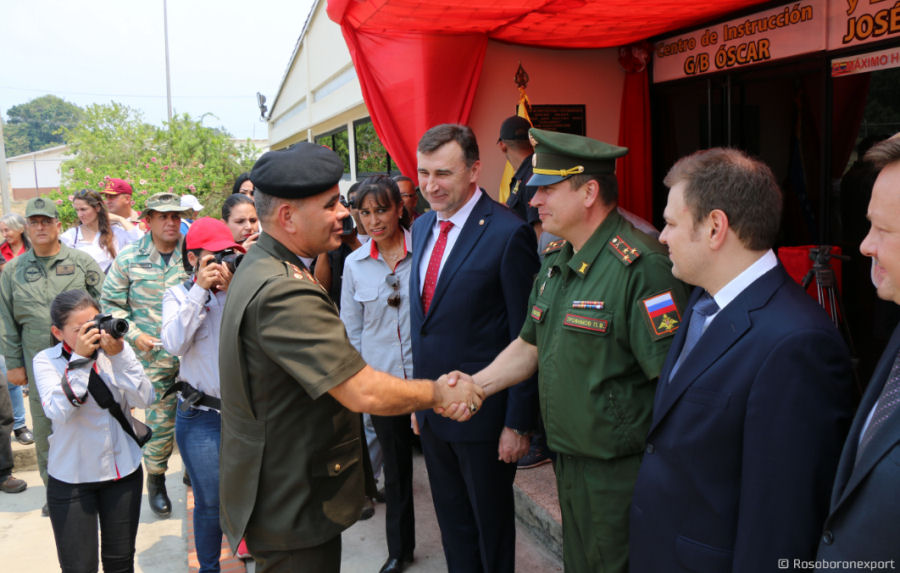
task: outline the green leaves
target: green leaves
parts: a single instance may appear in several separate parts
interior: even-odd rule
[[[260,151],[248,141],[242,144],[235,144],[226,132],[201,125],[203,117],[196,121],[186,114],[178,115],[161,127],[146,124],[137,110],[114,102],[106,105],[91,105],[84,110],[84,119],[75,126],[63,131],[75,158],[63,163],[60,193],[51,196],[57,203],[61,221],[66,226],[74,224],[76,219],[70,196],[82,188],[101,191],[110,177],[128,180],[134,189],[135,209],[142,210],[147,197],[159,192],[170,191],[178,194],[193,193],[204,206],[204,214],[218,216],[221,204],[230,193],[234,179],[242,172],[249,170]]]

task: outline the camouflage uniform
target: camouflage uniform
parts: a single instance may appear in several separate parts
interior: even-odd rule
[[[39,470],[43,483],[47,485],[47,456],[49,448],[48,439],[51,432],[51,421],[45,417],[34,378],[32,360],[37,353],[55,344],[50,328],[50,305],[54,298],[63,291],[74,289],[85,290],[93,296],[98,298],[104,276],[96,261],[88,254],[60,244],[60,250],[56,255],[48,257],[38,257],[31,248],[7,264],[0,275],[0,315],[3,324],[2,343],[7,369],[26,367],[29,391],[28,395]]]
[[[181,238],[166,266],[152,239],[152,233],[147,233],[144,237],[122,249],[111,266],[103,286],[101,302],[104,311],[129,321],[129,329],[125,338],[134,349],[157,394],[157,401],[145,411],[146,422],[153,432],[153,438],[142,448],[147,474],[165,474],[168,459],[173,448],[176,399],[174,394],[163,400],[159,400],[166,388],[175,382],[179,367],[179,360],[159,346],[148,352],[138,350],[136,340],[141,333],[159,338],[161,332],[163,295],[166,290],[183,282],[187,277],[182,264]]]

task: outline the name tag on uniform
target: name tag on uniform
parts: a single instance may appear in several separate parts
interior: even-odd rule
[[[152,269],[153,267],[152,263],[148,262],[134,262],[130,264],[130,267],[136,268],[147,269]]]
[[[608,320],[583,316],[570,313],[565,315],[563,324],[568,327],[599,333],[603,333],[607,332],[608,326]]]
[[[75,265],[70,263],[68,264],[61,264],[56,266],[56,275],[59,276],[73,275],[75,272]]]

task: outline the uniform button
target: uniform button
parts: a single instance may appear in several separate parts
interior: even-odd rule
[[[655,450],[655,448],[653,444],[647,444],[645,449],[645,453],[648,454],[653,454]]]
[[[340,463],[336,463],[334,466],[334,470],[335,472],[339,472],[340,471],[342,466],[341,465]]]
[[[834,537],[832,531],[828,530],[826,530],[823,535],[822,538],[823,543],[827,545],[831,545],[833,543]]]

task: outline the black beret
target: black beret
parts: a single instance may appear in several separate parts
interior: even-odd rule
[[[323,146],[308,142],[301,142],[284,149],[267,152],[258,159],[251,171],[250,178],[256,188],[269,195],[289,199],[295,199],[313,196],[328,190],[335,186],[342,177],[344,170],[343,162],[335,152]]]

